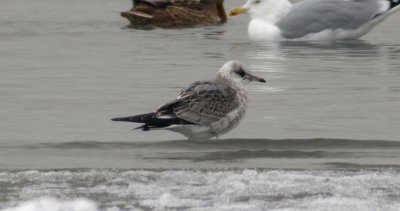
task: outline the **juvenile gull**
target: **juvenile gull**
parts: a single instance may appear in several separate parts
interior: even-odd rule
[[[144,131],[155,129],[165,129],[180,133],[191,139],[207,139],[224,134],[237,126],[244,115],[248,104],[247,91],[244,85],[250,81],[267,82],[262,78],[252,75],[247,67],[243,64],[237,61],[229,61],[222,66],[214,80],[208,81],[198,81],[190,85],[180,93],[176,99],[163,105],[154,112],[127,117],[117,118],[111,119],[114,121],[122,121],[144,123],[143,125],[134,129],[141,129]]]
[[[248,32],[250,39],[257,41],[268,40],[288,40],[292,39],[301,40],[326,40],[349,39],[356,39],[366,34],[375,26],[399,9],[400,0],[306,0],[293,4],[286,0],[249,0],[241,7],[234,8],[229,12],[232,16],[248,12],[251,16],[251,20],[248,27]]]

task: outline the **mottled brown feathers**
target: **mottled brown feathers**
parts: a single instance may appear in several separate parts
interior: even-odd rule
[[[205,81],[203,82],[197,82],[192,84],[182,92],[180,94],[176,100],[161,107],[156,112],[156,116],[168,115],[172,115],[184,120],[190,122],[200,125],[207,125],[218,120],[234,110],[239,106],[239,102],[236,90],[228,86]]]

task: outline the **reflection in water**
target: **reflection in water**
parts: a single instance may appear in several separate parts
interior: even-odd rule
[[[194,152],[186,153],[181,152],[179,153],[160,153],[156,155],[150,156],[146,156],[142,159],[147,160],[186,160],[198,162],[211,161],[211,162],[230,161],[242,161],[260,159],[311,159],[316,160],[321,159],[332,159],[336,158],[345,159],[360,159],[373,157],[382,159],[389,158],[399,158],[398,153],[400,151],[377,151],[373,153],[366,151],[322,151],[309,151],[295,150],[291,151],[285,150],[240,150],[236,151],[228,151],[208,152],[198,153]],[[400,164],[395,166],[400,167]]]
[[[220,151],[216,152],[190,153],[161,153],[154,156],[147,156],[143,158],[145,159],[154,160],[152,159],[161,160],[165,159],[170,160],[188,160],[197,162],[208,161],[218,162],[223,161],[234,161],[250,159],[273,158],[275,159],[280,158],[320,158],[331,157],[328,152],[318,151],[282,151],[260,150],[240,150],[236,151]],[[346,153],[334,153],[335,155],[344,154]]]
[[[313,50],[317,49],[328,50],[347,50],[351,51],[366,50],[375,50],[379,49],[379,45],[376,44],[372,44],[366,41],[362,40],[343,40],[341,41],[329,42],[325,41],[301,42],[292,42],[288,41],[279,43],[279,46],[283,48],[301,48]]]
[[[180,168],[189,166],[193,167],[193,161],[199,165],[214,166],[210,163],[221,164],[225,168],[241,164],[263,168],[287,166],[285,168],[304,168],[312,166],[310,161],[326,168],[355,168],[368,165],[374,168],[390,166],[394,168],[400,168],[398,161],[400,157],[400,142],[377,140],[364,141],[360,140],[330,139],[288,139],[284,140],[264,139],[223,139],[201,142],[182,140],[139,142],[99,142],[91,141],[56,143],[46,143],[15,147],[9,147],[8,150],[27,150],[31,153],[45,152],[49,150],[58,154],[55,160],[62,159],[66,155],[75,154],[76,156],[97,155],[98,162],[104,162],[110,155],[117,161],[128,162],[136,167],[146,168],[150,167],[155,168]]]
[[[161,149],[166,149],[170,148],[186,150],[236,150],[259,149],[280,149],[293,150],[300,149],[308,150],[325,149],[323,150],[342,149],[344,150],[349,149],[400,149],[400,142],[395,141],[373,140],[368,141],[364,140],[327,139],[288,139],[284,140],[264,139],[227,139],[215,140],[201,141],[175,140],[169,141],[123,142],[103,142],[89,141],[75,142],[53,143],[43,143],[32,145],[27,145],[21,146],[21,148],[38,149],[44,148],[67,149],[125,149],[129,148],[136,149],[144,148]]]
[[[257,60],[277,60],[279,61],[291,58],[306,58],[329,59],[339,59],[337,57],[348,60],[348,57],[375,58],[384,56],[382,53],[382,48],[377,44],[373,44],[360,40],[353,40],[349,41],[325,42],[289,42],[291,41],[277,43],[273,42],[252,43],[252,48],[247,48],[246,54],[251,58]]]
[[[202,29],[203,37],[205,39],[215,40],[219,40],[223,39],[223,36],[226,32],[227,31],[223,28],[219,26],[211,26],[209,27],[205,27],[203,31]]]

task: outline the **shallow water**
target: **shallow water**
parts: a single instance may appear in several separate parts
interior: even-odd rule
[[[3,173],[0,182],[2,188],[0,208],[42,196],[60,196],[65,200],[81,196],[90,198],[104,208],[116,202],[121,209],[130,205],[129,200],[116,197],[110,193],[104,202],[96,196],[79,193],[80,184],[50,188],[36,194],[23,194],[36,187],[37,178],[45,178],[54,169],[73,169],[77,176],[93,171],[87,178],[95,178],[104,173],[100,169],[137,169],[133,170],[115,170],[139,174],[145,168],[145,174],[181,174],[167,169],[185,169],[184,173],[194,177],[202,170],[213,170],[206,178],[211,180],[218,174],[234,176],[241,173],[241,169],[258,168],[254,174],[269,175],[269,169],[290,169],[277,171],[280,178],[293,174],[292,169],[299,175],[338,175],[355,179],[353,171],[360,175],[381,174],[397,178],[400,161],[400,84],[400,54],[399,27],[394,27],[400,15],[396,13],[360,40],[333,42],[304,42],[260,43],[250,42],[247,36],[247,16],[232,18],[226,25],[187,29],[142,31],[126,27],[128,22],[119,16],[119,12],[129,9],[130,1],[83,1],[39,0],[32,2],[15,0],[0,2],[0,168]],[[186,141],[181,135],[165,131],[144,132],[131,130],[136,124],[110,122],[109,118],[151,111],[167,101],[174,99],[181,88],[196,80],[212,79],[222,63],[233,59],[243,61],[258,75],[267,79],[268,84],[250,84],[250,105],[244,120],[236,129],[213,142],[199,143]],[[270,205],[268,197],[261,203],[251,196],[239,196],[250,199],[227,209],[271,209],[318,209],[318,207],[296,207],[292,198],[278,197],[277,205]],[[371,195],[372,200],[351,197],[351,203],[361,203],[359,209],[367,207],[390,210],[399,207],[391,197],[388,203],[371,205],[389,193],[398,197],[398,182],[395,190],[380,190],[383,195]],[[155,201],[162,197],[179,197],[167,190],[162,194],[154,194],[139,203],[150,202],[149,208],[163,208]],[[197,202],[204,208],[224,209],[216,202],[204,201]],[[56,181],[61,183],[69,177],[70,170],[57,176]],[[226,9],[243,3],[239,0],[226,1]],[[280,192],[265,193],[261,190],[255,194],[281,196]],[[33,182],[18,184],[18,175]],[[47,169],[34,173],[31,179],[28,170]],[[164,181],[161,186],[170,187],[172,181]],[[332,189],[330,195],[337,196],[343,194]],[[326,205],[337,202],[314,201]],[[213,183],[204,183],[205,187],[212,188]],[[102,184],[105,189],[114,185]],[[381,184],[390,185],[385,179]],[[242,184],[251,190],[253,186]]]
[[[93,141],[81,142],[48,143],[32,144],[31,145],[2,147],[0,155],[5,160],[0,160],[0,164],[3,169],[37,169],[112,168],[135,169],[217,169],[226,170],[234,168],[291,169],[378,169],[383,170],[387,168],[400,169],[400,142],[382,141],[378,140],[372,141],[362,141],[339,139],[290,139],[285,140],[257,139],[225,139],[216,141],[202,142],[195,142],[186,140],[131,142],[97,142]]]

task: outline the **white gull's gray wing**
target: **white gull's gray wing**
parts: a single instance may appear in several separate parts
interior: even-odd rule
[[[317,33],[327,29],[335,30],[336,29],[357,29],[375,17],[386,11],[381,8],[385,5],[377,0],[304,0],[304,1],[294,4],[287,15],[280,20],[277,24],[281,31],[281,35],[285,38],[299,38],[312,33]]]
[[[202,82],[195,82],[181,92],[177,99],[160,107],[156,112],[156,116],[160,118],[172,118],[176,117],[189,122],[200,125],[208,125],[218,120],[239,107],[239,100],[237,96],[237,91],[229,86],[223,84],[219,84],[211,82],[204,81]]]

